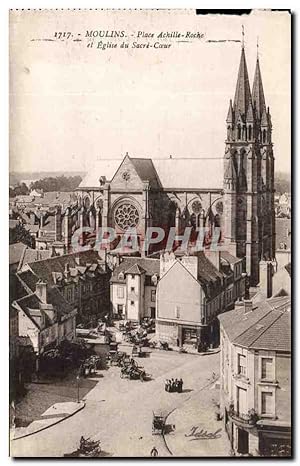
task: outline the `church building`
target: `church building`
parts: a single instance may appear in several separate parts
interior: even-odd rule
[[[275,254],[274,179],[274,161],[271,136],[272,130],[270,111],[266,105],[258,56],[253,85],[251,93],[244,48],[243,44],[234,99],[230,102],[226,122],[225,157],[205,158],[178,158],[170,156],[163,159],[130,157],[127,153],[122,160],[102,159],[97,161],[95,166],[83,180],[77,189],[78,199],[78,208],[68,213],[68,228],[88,226],[96,233],[100,227],[113,227],[120,238],[129,227],[135,227],[141,242],[149,226],[162,226],[167,233],[172,226],[176,228],[177,234],[182,234],[186,226],[192,227],[192,231],[199,227],[206,227],[207,235],[205,239],[208,245],[217,226],[221,231],[219,240],[230,254],[239,258],[244,258],[244,270],[250,275],[250,285],[257,285],[259,281],[259,262],[263,259],[273,259]]]

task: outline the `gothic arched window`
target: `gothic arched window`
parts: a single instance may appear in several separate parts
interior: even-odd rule
[[[251,140],[252,138],[252,127],[253,126],[249,125],[248,130],[248,139]]]
[[[239,123],[238,128],[238,140],[242,139],[241,138],[241,126]]]
[[[264,128],[263,133],[263,143],[267,142],[266,141],[266,131]]]

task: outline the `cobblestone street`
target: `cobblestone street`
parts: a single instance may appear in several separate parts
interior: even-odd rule
[[[99,376],[92,379],[94,387],[84,395],[86,407],[72,417],[46,430],[29,437],[12,441],[12,453],[14,457],[47,456],[60,457],[77,449],[81,435],[100,440],[102,449],[110,456],[147,456],[155,444],[160,456],[175,456],[188,455],[195,456],[223,454],[226,442],[222,440],[206,440],[191,442],[179,442],[175,450],[173,438],[188,435],[192,426],[200,425],[210,432],[214,432],[223,425],[215,420],[215,407],[209,399],[218,397],[218,390],[211,390],[213,372],[218,375],[219,353],[204,356],[183,354],[155,350],[150,358],[137,360],[152,377],[148,383],[120,378],[120,368],[112,367],[105,371],[98,371]],[[175,430],[164,437],[152,434],[152,414],[154,410],[161,410],[167,414],[174,412],[167,419],[167,429],[172,431],[172,424],[175,424]],[[183,394],[164,392],[164,379],[175,377],[182,377],[184,381]],[[199,401],[203,400],[198,410],[193,409]],[[212,450],[207,448],[208,443],[214,442]],[[81,390],[86,391],[85,386]]]

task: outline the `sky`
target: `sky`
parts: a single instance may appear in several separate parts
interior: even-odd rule
[[[193,10],[152,11],[88,10],[74,11],[34,10],[10,12],[10,171],[88,171],[98,158],[122,158],[127,151],[132,157],[223,157],[226,132],[226,119],[230,98],[234,98],[241,48],[241,41],[243,24],[246,56],[250,82],[252,88],[257,51],[257,43],[266,102],[272,114],[275,167],[277,171],[290,172],[291,150],[291,134],[290,17],[286,12],[253,11],[251,15],[237,16],[210,15],[197,16]],[[157,34],[161,32],[200,32],[205,38],[178,43],[175,39],[159,42],[173,44],[167,49],[98,49],[94,46],[87,48],[86,30],[124,30],[132,45],[138,31]],[[75,38],[82,38],[81,42],[40,40],[52,38],[58,31],[70,31]],[[120,44],[122,39],[101,39]],[[147,43],[148,39],[138,39],[138,43]],[[227,42],[208,42],[225,39]]]

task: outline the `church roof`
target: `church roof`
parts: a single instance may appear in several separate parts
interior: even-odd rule
[[[245,55],[244,47],[242,47],[241,57],[236,88],[234,102],[234,108],[241,113],[244,118],[248,109],[249,103],[251,100],[251,94],[249,80],[247,67]]]
[[[216,189],[221,190],[223,182],[223,158],[166,158],[162,159],[138,158],[134,158],[130,157],[130,159],[142,181],[149,181],[152,186],[160,184],[163,189],[180,189],[178,190],[191,189],[205,190]],[[105,176],[108,181],[112,180],[121,163],[120,159],[106,160],[97,161],[93,168],[87,175],[80,184],[78,189],[93,188],[99,188],[99,176]]]
[[[152,186],[157,187],[159,184],[158,176],[154,167],[152,159],[146,158],[130,158],[131,161],[134,166],[136,171],[138,175],[141,179],[143,181],[149,181]]]
[[[153,159],[153,163],[160,180],[163,189],[183,189],[197,189],[199,190],[222,189],[223,183],[223,158],[169,158],[167,159]]]
[[[78,188],[78,189],[83,188],[91,188],[95,187],[99,188],[99,178],[102,176],[106,177],[106,180],[111,181],[121,162],[121,159],[102,159],[96,161],[94,165],[91,169],[83,179]]]

